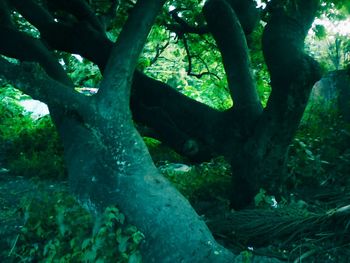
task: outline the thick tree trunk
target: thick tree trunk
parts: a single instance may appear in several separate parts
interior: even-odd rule
[[[187,263],[241,263],[247,261],[240,255],[235,255],[217,243],[203,220],[198,216],[189,203],[158,171],[154,165],[143,141],[133,126],[132,122],[122,118],[112,124],[106,121],[102,116],[84,117],[89,120],[93,119],[95,123],[82,123],[75,118],[66,118],[60,123],[59,130],[65,149],[65,157],[69,174],[69,178],[73,193],[77,196],[79,202],[93,213],[98,214],[110,205],[116,205],[126,216],[128,223],[135,225],[146,236],[141,245],[143,262],[166,263],[182,262]],[[258,256],[254,256],[251,262],[260,263],[279,263],[276,259]]]
[[[66,118],[60,125],[59,130],[65,149],[65,157],[70,178],[71,187],[80,202],[92,212],[99,213],[109,205],[117,205],[126,216],[129,223],[133,224],[146,235],[142,247],[143,262],[232,262],[234,258],[233,254],[216,243],[206,225],[195,212],[187,201],[165,178],[161,176],[152,162],[145,145],[132,124],[131,120],[126,120],[122,117],[117,121],[107,121],[101,116],[89,117],[89,124],[84,124],[72,118]]]
[[[287,174],[286,165],[288,154],[288,149],[295,133],[298,122],[289,123],[285,121],[268,120],[262,117],[261,123],[256,126],[255,134],[240,145],[241,148],[230,156],[230,161],[232,168],[232,187],[231,206],[236,209],[240,209],[252,203],[254,197],[258,192],[260,188],[264,188],[268,193],[279,197]]]
[[[186,199],[165,179],[161,176],[153,164],[142,139],[134,128],[127,101],[122,99],[118,107],[112,109],[100,104],[96,97],[85,97],[69,89],[64,89],[61,84],[49,79],[32,67],[30,72],[24,67],[11,64],[1,59],[3,69],[1,73],[16,83],[19,87],[37,97],[37,89],[46,89],[46,93],[38,98],[49,101],[50,108],[64,146],[66,162],[70,178],[72,190],[82,205],[94,213],[100,213],[106,207],[110,205],[117,205],[127,217],[128,221],[138,227],[145,235],[145,240],[141,247],[144,262],[215,262],[244,262],[243,258],[239,256],[235,257],[233,253],[217,244],[205,224],[192,208]],[[254,262],[279,262],[271,259],[256,257]],[[73,106],[57,103],[57,97],[66,102],[71,102]],[[26,83],[22,79],[31,80]]]
[[[299,11],[294,11],[293,16],[288,15],[285,10],[278,8],[272,12],[270,20],[264,29],[263,38],[263,46],[264,56],[270,73],[272,90],[267,106],[254,125],[251,133],[243,133],[238,153],[231,155],[231,162],[233,169],[233,189],[231,202],[234,208],[241,208],[253,201],[253,198],[261,186],[277,195],[286,171],[286,160],[289,146],[296,132],[308,101],[311,90],[316,81],[320,79],[320,71],[317,63],[304,52],[304,40],[315,15],[318,2],[314,1],[298,1]]]

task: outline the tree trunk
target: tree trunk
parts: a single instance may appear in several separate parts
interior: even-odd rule
[[[141,138],[133,127],[131,121],[109,123],[105,122],[101,116],[96,116],[96,122],[92,125],[84,125],[72,119],[66,119],[59,128],[65,149],[65,157],[73,191],[82,205],[95,213],[99,213],[109,205],[117,205],[126,216],[129,223],[133,224],[146,235],[145,241],[142,245],[142,253],[144,262],[232,262],[234,255],[216,243],[205,224],[194,211],[186,199],[177,192],[164,177],[160,175],[153,163]]]
[[[318,4],[318,0],[306,1],[299,0],[297,4],[299,9],[295,11],[291,5],[291,13],[277,6],[275,10],[271,10],[271,16],[264,30],[262,42],[264,56],[271,78],[271,84],[272,90],[266,107],[255,123],[253,122],[246,133],[243,129],[238,145],[240,150],[229,157],[233,168],[233,188],[231,202],[233,207],[240,208],[252,202],[255,195],[261,186],[277,196],[285,176],[288,148],[296,132],[308,101],[311,90],[315,82],[320,79],[321,74],[317,63],[304,52],[304,40],[315,16]]]

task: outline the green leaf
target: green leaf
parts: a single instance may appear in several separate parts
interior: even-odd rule
[[[136,252],[136,253],[131,254],[128,260],[128,263],[140,263],[142,262],[142,258],[140,254]]]
[[[94,250],[89,250],[91,251],[86,251],[83,256],[83,260],[86,262],[94,262],[96,258],[97,254],[98,253]]]
[[[127,236],[123,236],[121,237],[120,237],[118,241],[119,245],[118,246],[118,250],[122,253],[126,252],[128,244],[129,237]]]
[[[81,248],[84,250],[88,247],[91,243],[92,242],[90,238],[89,239],[85,239],[82,244]]]

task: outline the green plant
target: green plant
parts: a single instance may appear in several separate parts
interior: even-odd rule
[[[167,163],[159,167],[160,170],[165,177],[168,178],[183,195],[193,201],[199,199],[223,196],[227,195],[228,187],[230,184],[230,165],[222,158],[216,158],[208,162],[197,165],[189,166],[181,164],[175,164]],[[178,169],[176,165],[181,165]],[[184,167],[184,169],[180,168]]]
[[[17,136],[26,126],[32,126],[33,122],[29,115],[24,113],[24,109],[18,102],[21,98],[25,96],[23,93],[15,89],[9,85],[0,86],[0,139],[1,141],[10,140]]]
[[[160,165],[165,163],[163,162],[184,162],[184,157],[177,153],[175,151],[159,141],[155,139],[148,137],[143,137],[143,139],[153,160],[156,165]]]
[[[242,252],[241,251],[242,258],[242,262],[244,263],[248,263],[252,262],[253,257],[253,253],[251,251],[247,250],[246,250]]]
[[[66,177],[64,166],[63,153],[63,149],[54,126],[49,116],[46,116],[24,127],[16,136],[9,140],[11,141],[11,145],[7,150],[6,165],[13,175],[27,176],[30,177],[36,176],[42,178],[48,178],[61,179]]]
[[[63,149],[58,137],[56,130],[49,115],[36,120],[32,120],[29,113],[26,113],[22,106],[18,103],[22,98],[27,96],[10,86],[5,86],[0,89],[0,112],[2,112],[0,119],[0,162],[14,175],[33,177],[50,178],[61,179],[66,177],[63,158]]]
[[[40,191],[40,193],[33,198],[23,200],[22,211],[25,219],[25,223],[20,232],[19,237],[10,257],[19,262],[115,262],[120,263],[125,262],[134,263],[141,262],[141,256],[138,249],[140,243],[144,238],[142,233],[138,231],[135,227],[127,224],[124,215],[115,207],[108,207],[100,218],[93,218],[87,211],[77,204],[74,198],[65,192],[57,192],[53,194],[46,191]]]
[[[274,197],[269,195],[267,195],[266,190],[262,189],[261,188],[254,198],[254,203],[256,207],[265,208],[267,208],[276,207],[277,203]]]
[[[302,185],[319,186],[327,184],[347,185],[350,182],[346,175],[350,173],[350,153],[348,146],[350,143],[350,125],[344,122],[336,109],[331,110],[330,106],[325,108],[324,105],[316,104],[310,106],[305,114],[302,124],[290,148],[289,155],[290,156],[288,165],[289,171],[289,178],[288,183],[295,187]]]

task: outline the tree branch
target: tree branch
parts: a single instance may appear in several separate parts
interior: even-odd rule
[[[211,128],[223,114],[215,110],[204,104],[198,102],[176,91],[170,86],[146,76],[139,71],[135,71],[133,79],[133,89],[131,101],[131,106],[133,110],[133,118],[137,121],[142,120],[153,128],[159,133],[164,134],[164,142],[170,145],[177,144],[182,150],[181,141],[176,142],[172,133],[167,134],[162,127],[155,127],[151,124],[154,119],[151,115],[147,121],[142,118],[144,113],[136,110],[141,105],[148,107],[158,107],[163,111],[174,121],[176,121],[176,126],[192,140],[196,140],[200,148],[197,155],[190,157],[200,160],[208,160],[209,152],[206,147],[211,147],[211,143],[208,141],[206,136]],[[37,27],[41,34],[41,38],[52,48],[63,51],[75,54],[79,54],[97,64],[102,71],[105,69],[107,61],[111,53],[113,43],[104,35],[99,33],[86,23],[68,24],[60,22],[51,22],[49,20]],[[111,97],[112,103],[117,104],[119,98]],[[27,16],[26,19],[31,22],[31,17]]]
[[[119,105],[129,105],[131,82],[138,58],[142,50],[147,37],[157,15],[165,1],[163,0],[144,0],[142,1],[138,1],[128,18],[113,48],[104,73],[104,78],[97,96],[98,100],[104,107],[113,108]],[[124,101],[120,103],[115,103],[115,97]]]
[[[89,98],[75,91],[70,87],[52,79],[44,72],[40,66],[34,63],[22,63],[17,65],[9,62],[0,56],[0,78],[4,79],[9,82],[17,88],[34,98],[46,103],[50,106],[54,106],[61,105],[65,110],[72,109],[76,109],[79,107],[84,107],[85,103],[82,101]]]
[[[34,61],[39,63],[45,70],[49,76],[56,80],[66,84],[72,86],[72,82],[68,77],[66,73],[56,59],[48,50],[39,39],[35,39],[15,29],[0,25],[0,35],[2,39],[0,42],[0,53],[10,57],[16,58],[23,61]],[[14,43],[20,43],[20,45],[14,45]]]
[[[165,50],[169,45],[170,44],[170,40],[168,40],[163,46],[159,44],[158,45],[157,43],[156,52],[155,56],[151,59],[150,64],[151,65],[153,65],[157,61],[160,56]]]
[[[241,27],[238,19],[233,9],[223,0],[209,0],[205,5],[203,11],[208,24],[208,26],[215,39],[222,56],[224,67],[227,75],[229,87],[234,103],[235,109],[240,110],[244,109],[257,114],[261,113],[262,109],[257,92],[254,79],[251,70],[247,44],[244,33]]]
[[[14,25],[12,19],[11,20],[10,8],[7,1],[5,0],[1,1],[0,2],[0,25],[8,26],[9,27],[13,27]]]
[[[45,27],[46,24],[54,22],[54,17],[46,10],[41,6],[31,0],[21,1],[23,0],[15,0],[11,1],[11,3],[18,11],[22,16],[34,26],[37,28]]]
[[[183,40],[184,45],[188,60],[188,68],[187,73],[189,76],[193,76],[199,79],[203,77],[205,75],[210,75],[214,76],[219,80],[221,79],[215,74],[209,71],[208,67],[202,59],[201,60],[205,65],[207,69],[207,71],[206,72],[202,72],[197,74],[192,72],[192,57],[193,57],[190,52],[187,40],[185,36],[182,38]]]
[[[192,33],[196,34],[201,35],[209,33],[209,29],[205,25],[201,26],[193,26],[191,25],[179,16],[178,12],[184,10],[182,9],[175,9],[170,12],[170,14],[176,23],[177,24],[167,24],[166,26],[168,30],[170,30],[174,32],[181,37],[183,35],[187,33]]]
[[[315,75],[312,79],[317,79],[319,74],[315,61],[305,54],[304,49],[304,40],[315,16],[318,5],[318,0],[313,0],[307,1],[297,0],[293,5],[293,7],[288,6],[284,8],[277,6],[270,11],[270,19],[265,27],[262,40],[264,57],[271,77],[271,85],[273,91],[281,93],[281,98],[286,97],[288,88],[291,84],[301,79],[301,75],[305,76],[309,74]],[[296,10],[294,5],[295,3],[299,7]]]
[[[16,0],[16,2],[21,2],[16,4],[17,10],[22,14],[24,18],[36,27],[40,32],[41,38],[47,42],[51,48],[65,51],[67,52],[79,54],[96,63],[102,69],[104,68],[112,46],[112,42],[103,34],[94,29],[86,22],[79,22],[71,24],[60,22],[56,22],[49,12],[41,6],[31,0],[23,1]]]
[[[243,29],[246,35],[247,34],[248,35],[253,32],[253,31],[257,25],[260,19],[260,13],[259,9],[257,9],[256,5],[256,1],[252,0],[226,0],[227,2],[232,8],[235,12]]]
[[[60,0],[54,0],[49,1],[49,5],[50,4],[56,8],[61,9],[75,16],[79,21],[83,21],[87,22],[96,30],[101,33],[105,33],[104,27],[90,7],[86,2],[87,1],[77,0],[62,1]]]

